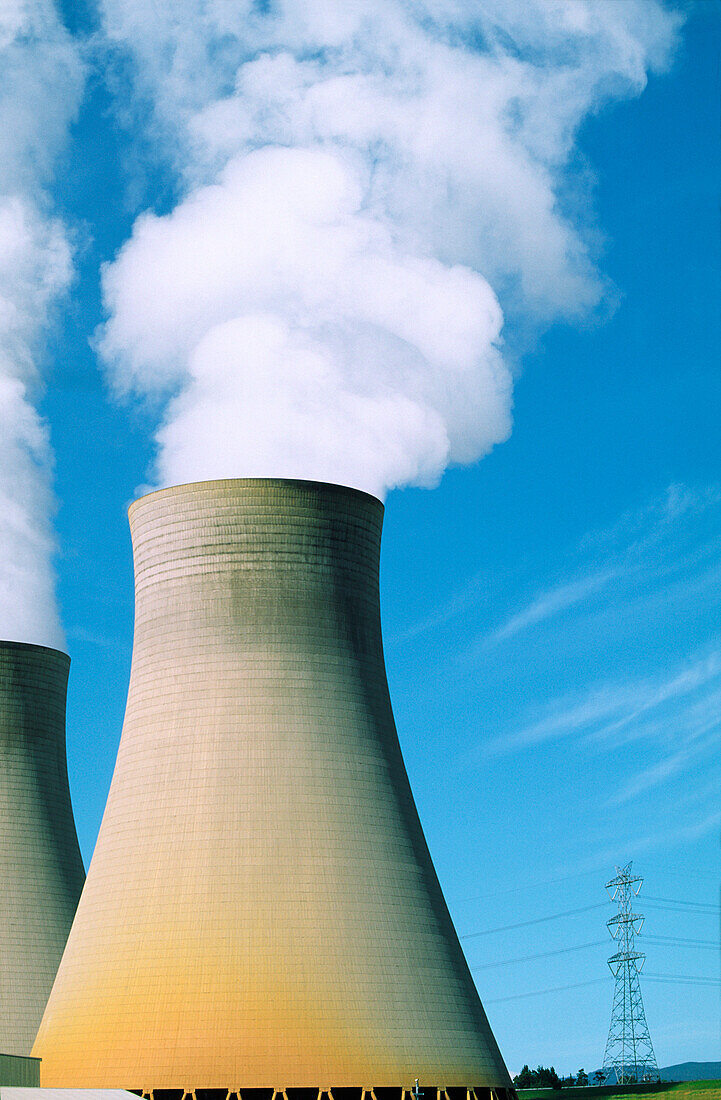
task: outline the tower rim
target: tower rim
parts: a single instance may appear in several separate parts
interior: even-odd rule
[[[39,643],[34,643],[11,639],[0,638],[0,649],[5,650],[21,650],[19,651],[49,653],[64,659],[69,666],[71,662],[71,658],[67,652],[56,647],[47,646]]]
[[[260,488],[284,487],[320,491],[332,490],[351,497],[366,499],[381,509],[381,515],[385,510],[385,505],[380,498],[366,491],[340,483],[306,479],[275,477],[238,477],[230,478],[209,479],[179,483],[153,490],[134,499],[128,507],[128,516],[131,517],[136,507],[157,498],[175,495],[196,489],[225,489],[233,487]]]

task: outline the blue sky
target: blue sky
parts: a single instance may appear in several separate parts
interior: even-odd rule
[[[462,262],[488,279],[505,315],[502,355],[513,378],[513,430],[503,443],[502,410],[472,442],[482,460],[448,467],[436,488],[392,488],[388,493],[382,565],[383,618],[389,679],[401,742],[430,848],[481,995],[510,1070],[551,1061],[562,1073],[600,1065],[612,1002],[603,883],[628,859],[645,878],[646,1010],[659,1064],[719,1058],[719,986],[691,979],[718,979],[719,898],[721,639],[719,635],[721,520],[720,432],[719,77],[721,6],[714,0],[661,8],[684,13],[686,22],[647,85],[609,100],[605,91],[576,113],[571,147],[536,121],[535,141],[559,147],[534,167],[555,175],[554,193],[592,264],[580,277],[536,240],[539,259],[504,268],[483,228],[477,256],[434,242],[423,247],[443,264]],[[134,58],[148,82],[132,99],[120,41],[87,40],[101,26],[92,8],[65,4],[64,18],[82,46],[86,80],[78,113],[51,175],[37,185],[65,224],[74,252],[74,282],[44,330],[44,390],[37,406],[51,433],[54,467],[57,598],[72,666],[68,713],[69,770],[77,824],[86,863],[92,854],[120,735],[132,644],[132,563],[125,508],[156,473],[158,422],[168,422],[167,399],[147,381],[151,369],[127,334],[136,315],[140,336],[167,345],[168,333],[138,311],[132,259],[145,271],[140,243],[117,274],[136,313],[101,294],[100,271],[129,239],[141,210],[166,215],[218,170],[193,158],[168,120],[186,122],[187,89],[167,106],[148,56]],[[161,441],[169,473],[190,464]],[[509,239],[525,240],[530,227],[515,213]],[[474,161],[468,171],[497,197],[494,183]],[[509,26],[520,58],[531,49],[518,26]],[[109,353],[97,326],[115,317]],[[485,287],[477,280],[467,290],[484,303]],[[563,309],[565,278],[575,309]],[[228,91],[219,75],[214,104]],[[437,298],[448,285],[438,269]],[[519,290],[519,270],[534,287]],[[395,230],[411,233],[396,213]],[[406,257],[401,275],[417,270]],[[546,48],[559,47],[547,28]]]
[[[708,909],[646,907],[647,973],[718,976],[718,950],[650,941],[651,934],[718,942],[719,830],[719,518],[719,359],[718,112],[719,6],[690,8],[682,48],[671,73],[652,82],[642,96],[589,122],[580,142],[597,174],[596,209],[605,237],[603,267],[619,289],[620,301],[611,320],[586,330],[555,328],[527,360],[516,388],[512,438],[472,470],[451,471],[433,494],[405,493],[390,497],[386,539],[385,630],[395,709],[417,796],[460,934],[514,923],[601,902],[604,877],[629,858],[646,879],[642,895],[707,903]],[[612,981],[526,999],[522,993],[603,978],[608,945],[604,944],[528,963],[473,971],[510,1066],[554,1062],[566,1071],[599,1064],[609,1016]],[[719,1057],[719,988],[646,981],[642,989],[659,1063]],[[472,966],[605,940],[604,909],[463,942]],[[414,551],[410,561],[400,539],[390,528],[405,532]]]

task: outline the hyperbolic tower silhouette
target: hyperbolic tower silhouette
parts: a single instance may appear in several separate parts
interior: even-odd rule
[[[66,654],[43,646],[0,640],[0,1053],[29,1056],[58,967],[85,877],[71,807],[66,764],[65,727],[66,690],[70,660]]]
[[[245,479],[184,485],[152,493],[130,506],[136,578],[135,638],[127,711],[111,790],[83,896],[34,1050],[42,1059],[42,1085],[166,1089],[267,1090],[291,1100],[293,1088],[331,1091],[340,1088],[409,1087],[416,1077],[430,1086],[451,1087],[451,1100],[466,1100],[468,1086],[503,1097],[512,1086],[462,953],[430,859],[401,756],[390,704],[381,643],[378,572],[383,505],[365,492],[315,482]]]
[[[633,899],[639,893],[643,880],[641,876],[632,874],[632,861],[624,867],[616,867],[616,877],[605,884],[613,901],[618,903],[618,913],[607,922],[607,927],[620,948],[607,962],[616,979],[610,1025],[604,1056],[603,1071],[607,1074],[613,1069],[618,1083],[625,1083],[658,1078],[658,1068],[645,1016],[639,977],[646,955],[635,948],[635,935],[640,933],[645,917],[633,912]]]

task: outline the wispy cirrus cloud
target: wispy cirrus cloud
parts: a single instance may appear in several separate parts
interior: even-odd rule
[[[514,615],[488,637],[488,645],[500,642],[586,601],[590,597],[606,587],[619,576],[619,570],[611,569],[587,575],[576,580],[560,584],[539,594],[522,610]]]
[[[705,755],[718,746],[718,738],[721,721],[721,715],[706,732],[705,736],[701,736],[697,733],[678,750],[662,757],[621,784],[607,800],[609,806],[620,805],[635,798],[640,794],[663,783],[682,772],[696,759]]]
[[[715,484],[690,486],[678,481],[671,481],[663,492],[639,507],[625,511],[613,522],[601,528],[589,531],[580,539],[579,551],[591,553],[613,552],[620,546],[624,546],[629,550],[642,549],[663,539],[668,529],[684,517],[695,517],[716,509],[721,501],[721,489]]]
[[[713,769],[721,725],[721,639],[714,610],[718,605],[721,577],[719,558],[721,497],[716,486],[690,487],[674,483],[657,499],[580,542],[575,576],[545,588],[476,645],[473,653],[500,664],[535,663],[544,652],[555,654],[557,661],[571,660],[578,683],[550,694],[542,705],[508,717],[502,730],[479,746],[475,756],[483,759],[566,744],[589,762],[617,758],[613,784],[597,794],[608,808],[618,808],[662,785],[673,784],[704,767]],[[596,666],[607,669],[602,680],[592,672]],[[627,653],[632,660],[627,670],[624,659]],[[609,672],[614,654],[616,674]]]
[[[659,680],[647,678],[592,687],[575,699],[555,700],[546,706],[547,715],[512,733],[487,743],[484,752],[495,754],[564,739],[582,739],[585,745],[601,742],[617,744],[623,731],[635,726],[638,737],[641,722],[659,714],[663,708],[691,701],[694,705],[686,714],[684,725],[687,738],[704,731],[709,701],[700,693],[712,691],[711,704],[717,697],[717,692],[721,687],[721,645],[709,653],[693,656],[671,675]],[[693,715],[703,715],[696,723],[688,720]]]
[[[569,568],[565,575],[541,588],[497,626],[471,643],[462,660],[475,660],[512,639],[522,642],[526,634],[535,638],[534,630],[560,631],[582,623],[617,617],[640,618],[684,600],[704,602],[706,591],[711,595],[721,579],[721,493],[715,485],[697,487],[672,482],[659,496],[604,528],[584,534],[568,555]],[[385,639],[388,644],[401,644],[435,631],[464,616],[472,615],[482,601],[488,606],[489,576],[485,571],[471,577],[427,615]]]
[[[718,551],[721,544],[721,532],[706,530],[699,536],[694,527],[695,522],[706,518],[710,512],[718,517],[721,494],[716,486],[692,487],[673,482],[660,497],[634,512],[629,512],[607,528],[584,535],[570,557],[576,562],[574,572],[533,595],[526,604],[479,641],[478,650],[492,647],[539,626],[553,626],[556,618],[570,612],[589,617],[609,608],[620,614],[625,607],[632,613],[643,614],[643,604],[713,587],[721,576]]]
[[[599,831],[598,842],[588,841],[590,853],[572,862],[571,866],[578,874],[599,868],[608,868],[618,861],[620,852],[626,853],[635,860],[640,855],[693,843],[712,834],[721,827],[721,810],[714,808],[675,815],[676,823],[661,828],[639,831],[638,822],[634,822],[631,830],[617,830],[612,841],[608,843],[609,832],[608,822],[604,820],[603,832]],[[711,897],[717,896],[715,891],[718,881],[717,876],[698,875],[691,871],[688,876],[713,885],[714,893]],[[674,873],[669,869],[666,873]]]

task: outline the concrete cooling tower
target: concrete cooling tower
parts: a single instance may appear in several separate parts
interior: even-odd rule
[[[402,759],[391,710],[381,640],[378,575],[383,505],[363,492],[314,482],[253,479],[192,484],[158,491],[135,502],[130,510],[136,577],[136,624],[129,698],[115,772],[96,848],[72,932],[35,1045],[43,1086],[128,1088],[168,1100],[192,1092],[203,1100],[220,1100],[230,1093],[257,1100],[362,1100],[362,1088],[379,1100],[399,1099],[415,1080],[462,1100],[476,1087],[479,1097],[505,1097],[512,1087],[455,934],[422,832]]]
[[[41,646],[0,640],[0,1054],[29,1056],[60,962],[85,877],[71,807],[66,764],[65,731],[66,692],[70,658],[62,652]]]

